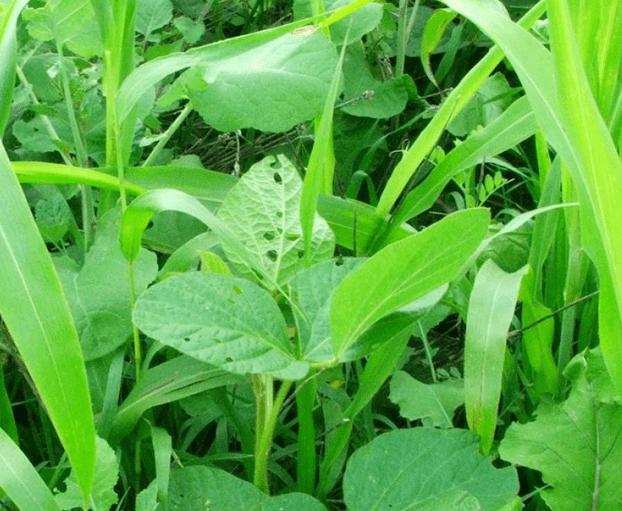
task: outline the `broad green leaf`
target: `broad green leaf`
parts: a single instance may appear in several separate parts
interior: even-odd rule
[[[133,201],[124,212],[122,220],[120,240],[123,253],[128,260],[133,261],[138,256],[143,232],[154,214],[164,211],[176,211],[185,213],[198,219],[211,229],[232,252],[250,267],[262,274],[263,269],[248,250],[237,238],[226,224],[203,206],[198,200],[191,196],[176,190],[161,189],[148,192]]]
[[[87,256],[83,267],[79,268],[73,261],[68,258],[57,260],[57,269],[67,296],[79,335],[85,360],[89,360],[101,357],[113,351],[126,342],[132,334],[131,307],[128,264],[121,251],[118,241],[120,226],[120,211],[112,210],[102,217],[98,225],[97,237]],[[141,294],[156,277],[158,269],[155,254],[141,248],[139,255],[133,263],[134,285],[137,294]]]
[[[293,347],[288,338],[285,321],[277,305],[268,292],[247,280],[231,278],[221,275],[196,272],[172,277],[150,288],[137,301],[133,316],[137,326],[149,336],[186,354],[226,370],[241,374],[254,373],[265,374],[284,379],[301,379],[308,371],[308,364],[294,360]]]
[[[318,198],[318,211],[322,217],[326,219],[335,235],[338,244],[349,249],[354,250],[359,254],[368,254],[372,247],[372,243],[379,232],[386,230],[389,224],[388,220],[377,216],[374,212],[374,208],[364,203],[352,200],[344,200],[339,197],[320,194]],[[389,238],[385,240],[387,244],[406,238],[416,232],[409,224],[404,224],[390,232]]]
[[[206,123],[220,131],[229,132],[244,128],[255,128],[261,131],[280,132],[285,131],[302,122],[312,119],[321,111],[337,61],[334,46],[319,33],[308,36],[286,35],[252,49],[235,54],[228,58],[206,61],[185,72],[180,79],[193,107],[199,112]]]
[[[380,436],[354,453],[348,463],[344,478],[344,496],[348,509],[354,511],[407,510],[446,511],[452,509],[480,509],[484,511],[496,511],[515,497],[518,491],[518,480],[515,468],[494,469],[490,459],[479,456],[476,437],[472,433],[459,429],[442,430],[430,428],[416,428],[408,430],[397,430]],[[470,507],[459,507],[466,498]],[[446,507],[448,502],[455,507]]]
[[[362,264],[365,259],[346,258],[340,261],[332,260],[319,263],[299,274],[291,281],[290,286],[293,301],[298,307],[294,309],[297,327],[301,344],[302,358],[310,362],[326,362],[334,360],[335,356],[330,339],[329,317],[331,302],[331,296],[334,290],[347,274]]]
[[[89,505],[86,509],[100,510],[109,510],[112,506],[118,502],[118,497],[114,490],[114,486],[117,484],[118,476],[118,463],[115,453],[105,440],[96,436],[96,456],[94,484],[89,499]],[[82,508],[82,495],[73,470],[66,481],[65,479],[66,490],[60,493],[56,494],[54,498],[59,507],[64,510],[71,510],[77,508]]]
[[[195,21],[185,16],[182,16],[175,19],[173,23],[183,36],[185,42],[191,45],[195,45],[205,32],[205,25],[201,19]]]
[[[453,426],[453,416],[456,408],[464,402],[464,380],[451,379],[438,383],[426,384],[417,380],[404,371],[397,371],[391,379],[389,399],[399,407],[401,416],[411,421],[422,419],[429,419],[434,427],[449,428]]]
[[[21,511],[61,511],[56,503],[51,492],[35,468],[24,454],[4,430],[0,428],[0,487],[17,507]]]
[[[135,27],[137,32],[147,37],[154,31],[165,26],[171,21],[173,6],[170,0],[137,0],[136,18]]]
[[[35,385],[80,482],[85,497],[92,486],[95,458],[95,432],[85,369],[78,338],[62,288],[45,245],[39,233],[25,198],[2,145],[0,143],[0,183],[3,205],[0,209],[0,269],[3,285],[0,295],[0,313]]]
[[[114,419],[109,437],[111,444],[116,445],[132,431],[144,412],[158,405],[176,401],[221,386],[239,383],[242,377],[209,365],[184,355],[174,358],[145,371],[143,376],[120,406]]]
[[[68,231],[72,223],[73,219],[72,213],[66,201],[60,192],[38,201],[35,207],[35,218],[40,231],[45,240],[52,243],[58,243]]]
[[[90,58],[103,53],[98,24],[90,1],[80,0],[48,0],[44,6],[36,9],[27,9],[24,13],[24,19],[28,21],[27,26],[30,35],[37,40],[44,41],[55,39],[58,45],[64,46],[71,51],[85,58]]]
[[[352,45],[347,49],[344,65],[344,101],[353,101],[353,103],[343,106],[342,110],[350,115],[382,119],[390,118],[402,112],[405,108],[408,97],[405,80],[401,78],[396,78],[383,82],[374,78],[369,67],[365,54],[364,49],[361,45]]]
[[[252,256],[255,263],[270,280],[280,285],[285,284],[304,267],[304,244],[300,220],[300,204],[302,189],[302,182],[293,164],[283,156],[274,157],[269,156],[251,167],[230,191],[218,211],[218,217],[228,225],[232,232]],[[332,256],[334,249],[334,237],[326,222],[319,217],[315,220],[311,246],[310,262],[319,262]],[[244,265],[239,257],[225,246],[227,255],[243,273],[249,274],[249,269]]]
[[[622,420],[622,408],[619,403],[602,403],[597,396],[597,379],[606,376],[601,363],[600,374],[586,372],[589,366],[584,354],[580,354],[568,365],[574,369],[566,374],[572,379],[572,389],[567,400],[559,405],[545,400],[538,408],[536,421],[526,424],[513,423],[509,428],[500,446],[500,454],[503,459],[541,471],[544,483],[550,486],[541,489],[540,494],[553,511],[572,509],[577,511],[610,510],[622,508],[622,495],[619,491],[622,480],[622,473],[619,468],[622,462],[622,444],[620,440],[620,424]]]
[[[169,511],[195,511],[205,508],[207,501],[210,509],[221,511],[326,511],[326,507],[309,495],[298,493],[293,493],[270,497],[248,482],[242,480],[227,472],[217,469],[201,466],[195,466],[172,471],[169,492]]]
[[[451,179],[460,172],[479,163],[483,159],[487,159],[513,147],[535,133],[537,129],[537,124],[528,99],[524,97],[517,100],[497,118],[482,130],[472,134],[444,157],[420,185],[408,194],[396,212],[393,221],[398,225],[430,208]]]
[[[157,511],[160,509],[159,505],[157,501],[158,490],[157,486],[154,481],[145,489],[138,494],[136,498],[136,511]]]
[[[332,296],[330,326],[333,348],[337,356],[341,357],[353,342],[376,321],[427,294],[455,278],[463,265],[475,251],[487,232],[489,217],[488,211],[483,209],[473,209],[455,213],[434,224],[423,231],[401,241],[391,244],[376,254],[355,271],[350,273],[339,285]]]
[[[488,454],[493,442],[501,391],[507,335],[514,314],[522,279],[528,270],[527,266],[512,274],[505,273],[492,260],[488,260],[478,271],[469,301],[465,339],[464,368],[464,396],[467,420],[471,430],[480,436],[480,447],[483,454]]]

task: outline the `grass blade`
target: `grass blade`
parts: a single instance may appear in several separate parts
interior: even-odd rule
[[[17,507],[22,511],[60,511],[60,507],[56,503],[51,492],[33,466],[23,453],[11,439],[4,430],[0,429],[0,486]]]
[[[514,312],[523,275],[528,271],[527,266],[514,273],[509,274],[500,269],[492,260],[487,260],[477,274],[470,298],[468,311],[465,343],[464,366],[465,401],[467,419],[470,429],[480,436],[480,450],[486,456],[492,445],[497,419],[497,413],[500,399],[504,359],[507,335]]]
[[[95,459],[95,431],[84,363],[78,338],[66,300],[51,260],[4,149],[0,143],[0,187],[4,201],[0,210],[0,273],[3,285],[0,295],[0,312],[46,407],[52,422],[66,450],[86,498],[92,485]]]

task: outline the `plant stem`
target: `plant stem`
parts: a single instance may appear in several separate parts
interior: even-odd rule
[[[155,159],[168,142],[172,136],[177,130],[193,109],[192,105],[189,101],[182,111],[170,126],[149,155],[142,165],[144,167],[150,166]]]
[[[317,393],[317,380],[313,379],[305,385],[304,382],[298,382],[297,387],[296,399],[298,418],[298,445],[297,468],[297,490],[304,493],[311,494],[315,491],[317,457],[315,442],[316,430],[313,418],[313,409]]]
[[[272,399],[273,393],[273,377],[258,375],[252,375],[253,388],[256,397],[257,417],[257,424],[255,454],[254,485],[269,495],[268,470],[267,472],[269,454],[271,449],[274,431],[280,409],[293,382],[282,382],[275,399]]]

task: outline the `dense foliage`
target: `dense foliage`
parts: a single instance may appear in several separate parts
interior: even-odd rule
[[[0,348],[0,505],[9,510],[264,511],[621,510],[622,360],[622,208],[622,0],[402,0],[398,2],[189,0],[0,0]]]

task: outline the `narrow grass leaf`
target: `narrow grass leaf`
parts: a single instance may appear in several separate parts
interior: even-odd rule
[[[515,68],[529,98],[543,132],[569,168],[578,191],[581,206],[583,239],[584,247],[598,269],[601,283],[601,293],[599,310],[601,342],[607,366],[618,386],[622,390],[622,284],[622,239],[617,234],[622,221],[622,210],[619,206],[619,198],[622,194],[622,163],[593,97],[577,50],[567,5],[564,0],[552,0],[548,2],[554,59],[535,38],[509,20],[478,4],[461,0],[442,1],[471,20],[503,49]]]
[[[372,257],[360,267],[345,277],[333,294],[330,318],[330,328],[334,352],[338,358],[370,327],[381,318],[418,299],[456,277],[461,268],[476,249],[486,234],[489,221],[489,211],[482,209],[469,209],[452,214],[421,232],[386,247]]]
[[[95,431],[84,363],[78,338],[62,288],[45,245],[33,219],[28,205],[2,145],[0,143],[0,186],[3,196],[3,205],[0,209],[0,270],[3,286],[0,296],[0,312],[31,376],[53,424],[66,450],[86,498],[93,482],[95,455]]]
[[[452,178],[462,171],[477,164],[483,159],[489,158],[513,147],[534,134],[538,128],[531,106],[527,98],[523,97],[517,100],[501,115],[483,129],[473,134],[445,156],[424,181],[408,194],[396,212],[392,221],[396,225],[400,225],[431,207],[442,191]]]
[[[511,274],[504,272],[491,260],[487,260],[477,273],[469,302],[465,343],[464,366],[464,385],[466,413],[469,426],[472,431],[480,436],[480,449],[483,454],[488,454],[493,442],[501,391],[503,367],[507,335],[516,305],[522,277],[527,272],[527,267]]]
[[[51,492],[34,467],[5,431],[0,428],[0,487],[21,511],[60,511],[60,507],[56,503]]]

